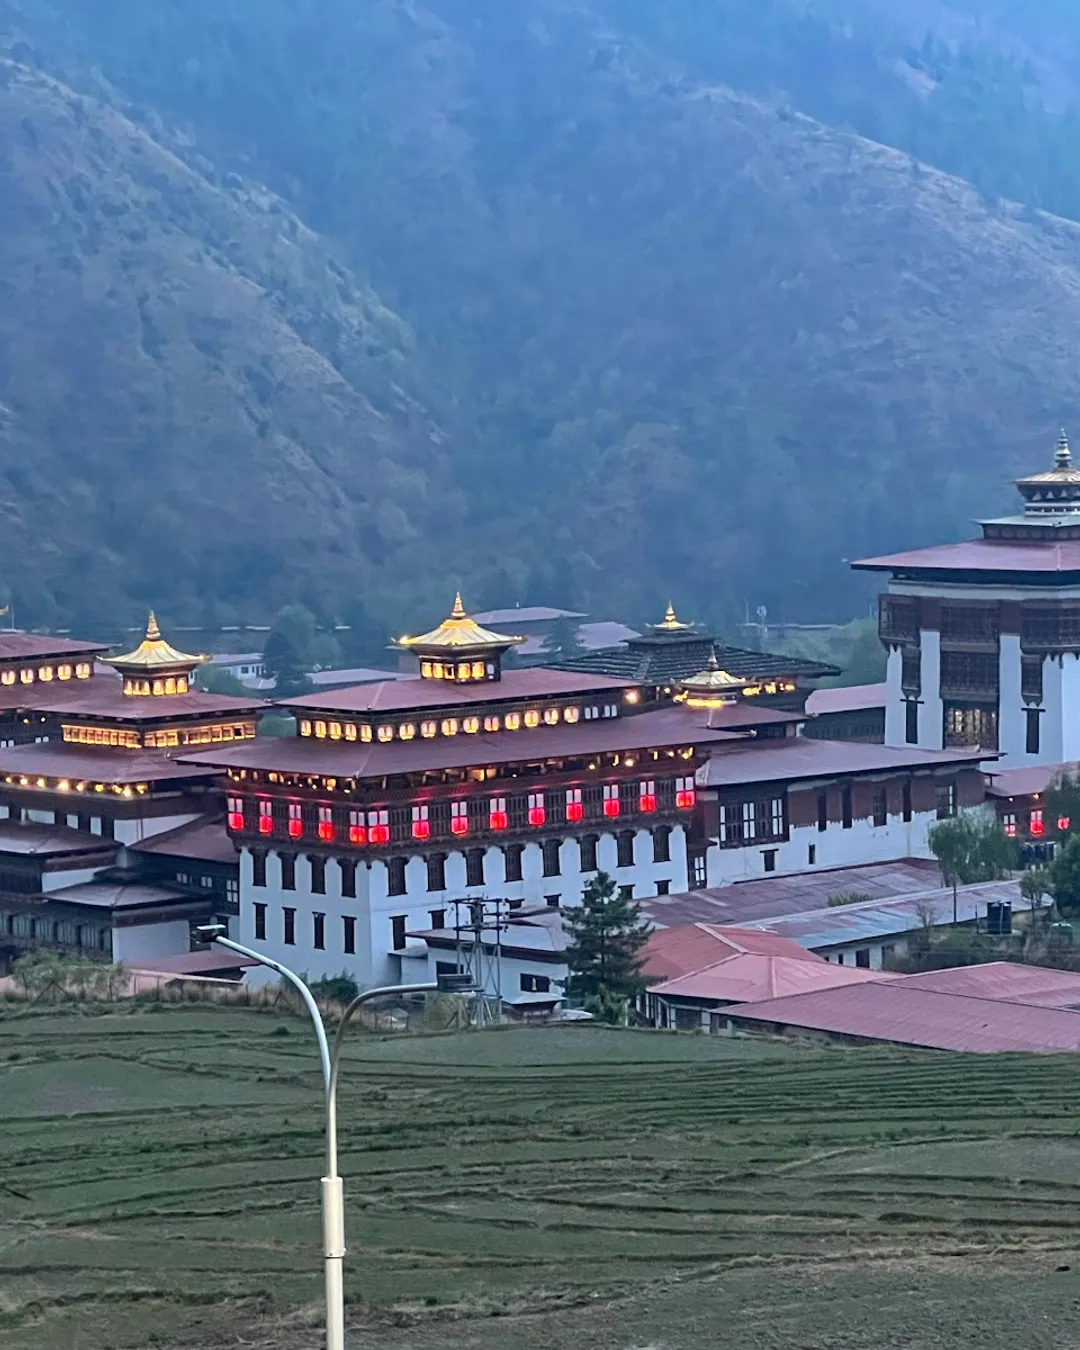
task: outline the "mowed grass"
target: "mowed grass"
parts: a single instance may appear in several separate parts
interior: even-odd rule
[[[355,1036],[343,1076],[340,1129],[347,1202],[347,1291],[354,1347],[639,1350],[1009,1347],[1055,1350],[1080,1344],[1080,1073],[1073,1057],[966,1057],[863,1048],[833,1049],[573,1026],[412,1037]],[[321,1289],[318,1200],[323,1144],[317,1057],[309,1027],[289,1016],[232,1009],[131,1009],[103,1015],[13,1015],[0,1020],[0,1347],[24,1350],[192,1349],[236,1345],[315,1350]]]

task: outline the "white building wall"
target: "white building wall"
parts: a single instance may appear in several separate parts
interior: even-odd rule
[[[1052,762],[1072,761],[1080,758],[1080,656],[1073,653],[1066,653],[1052,663],[1057,668],[1060,680],[1062,737],[1060,750]],[[1051,663],[1048,659],[1047,666]]]
[[[922,629],[920,636],[921,659],[920,668],[920,691],[918,723],[919,736],[918,745],[923,748],[943,748],[943,708],[940,693],[940,634],[936,630]]]
[[[114,962],[136,963],[150,958],[187,953],[190,949],[190,927],[187,920],[172,920],[167,922],[143,924],[129,927],[112,927],[112,951]]]
[[[1001,634],[999,642],[999,686],[998,743],[1002,758],[997,761],[998,767],[1013,767],[1038,763],[1042,748],[1040,743],[1040,754],[1028,755],[1026,751],[1026,714],[1021,692],[1022,668],[1020,638],[1015,634]]]
[[[889,815],[885,825],[875,826],[871,819],[854,819],[850,828],[844,829],[841,822],[830,821],[826,830],[820,832],[815,825],[792,828],[787,842],[730,848],[710,847],[707,854],[708,886],[717,886],[766,876],[764,854],[776,849],[775,874],[788,874],[892,860],[903,857],[931,857],[927,834],[937,818],[936,810],[913,813],[911,822],[904,822],[902,814]]]
[[[897,647],[893,647],[888,650],[886,674],[885,744],[891,746],[902,746],[906,744],[906,725],[905,702],[902,687],[902,651]]]
[[[539,843],[528,843],[522,854],[522,881],[505,882],[502,848],[488,847],[485,858],[485,885],[467,887],[464,852],[448,852],[445,864],[446,889],[429,892],[425,858],[411,857],[406,864],[406,894],[390,895],[388,869],[383,861],[357,862],[355,899],[341,896],[341,872],[335,860],[328,859],[325,871],[326,895],[312,893],[310,862],[302,852],[295,858],[295,890],[282,890],[280,860],[272,850],[266,858],[266,887],[254,887],[250,852],[243,848],[240,859],[240,907],[238,940],[315,979],[348,973],[363,987],[398,981],[402,952],[393,950],[393,918],[404,915],[407,932],[431,928],[431,910],[445,909],[447,926],[454,926],[453,900],[488,896],[523,901],[525,905],[542,905],[555,896],[562,907],[580,903],[582,891],[594,873],[581,873],[578,842],[564,838],[560,850],[560,876],[543,876],[543,854]],[[685,827],[676,824],[670,832],[669,862],[653,862],[653,836],[647,828],[635,831],[633,867],[618,867],[617,841],[612,833],[601,834],[597,847],[598,869],[609,872],[619,886],[631,885],[636,899],[657,895],[659,881],[668,881],[671,893],[688,889]],[[345,953],[343,915],[356,917],[356,953]],[[295,944],[285,946],[283,908],[295,909]],[[255,939],[255,904],[266,905],[266,941]],[[325,949],[314,948],[314,913],[324,913]],[[273,982],[278,977],[265,970],[249,973],[251,983]]]

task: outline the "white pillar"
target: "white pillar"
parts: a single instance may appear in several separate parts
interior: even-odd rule
[[[1043,687],[1042,714],[1040,720],[1040,744],[1039,763],[1060,763],[1070,757],[1065,750],[1064,725],[1066,719],[1064,665],[1066,659],[1048,655],[1044,658],[1042,674]]]
[[[1003,633],[1000,638],[999,671],[998,747],[1004,758],[998,763],[1009,767],[1020,764],[1036,762],[1037,758],[1026,755],[1026,717],[1021,691],[1021,651],[1019,635]]]
[[[906,742],[906,716],[905,701],[901,683],[902,675],[902,650],[898,647],[890,647],[888,652],[886,676],[885,733],[885,744],[889,746],[903,746]]]
[[[940,633],[933,629],[922,629],[920,635],[921,658],[920,675],[921,689],[919,715],[919,736],[918,743],[921,748],[939,749],[943,747],[943,712],[940,694]]]
[[[1062,742],[1059,760],[1066,761],[1080,759],[1080,656],[1070,652],[1062,656],[1060,673],[1061,681]]]

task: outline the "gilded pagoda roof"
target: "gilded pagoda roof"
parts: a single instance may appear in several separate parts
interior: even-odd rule
[[[668,602],[663,621],[648,625],[651,630],[656,633],[665,633],[686,632],[695,628],[692,623],[683,622],[678,619],[672,603]]]
[[[744,687],[747,681],[732,675],[720,667],[714,650],[710,655],[706,669],[696,674],[677,681],[681,690],[694,694],[723,694]]]
[[[523,637],[500,634],[483,627],[466,613],[460,592],[456,596],[450,616],[434,629],[418,636],[402,636],[396,640],[396,645],[405,649],[438,651],[447,649],[458,651],[504,650],[525,641]]]
[[[145,637],[138,647],[132,651],[122,655],[103,659],[108,664],[120,670],[147,672],[183,669],[191,669],[209,659],[207,656],[188,654],[180,651],[163,639],[155,614],[151,610]]]
[[[1053,469],[1016,479],[1016,485],[1022,493],[1025,487],[1037,488],[1067,485],[1080,485],[1080,469],[1073,463],[1070,446],[1064,428],[1060,434],[1055,453]]]

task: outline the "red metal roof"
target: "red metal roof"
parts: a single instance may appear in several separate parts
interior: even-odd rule
[[[1080,972],[1002,961],[921,973],[904,977],[905,985],[947,993],[1023,1003],[1027,1005],[1076,1009],[1080,1007]]]
[[[708,770],[708,786],[721,786],[759,782],[776,782],[819,777],[823,778],[925,767],[959,766],[994,759],[994,754],[979,750],[935,750],[797,737],[786,740],[765,740],[752,742],[711,759]]]
[[[137,852],[225,864],[236,864],[238,860],[237,848],[228,833],[224,821],[214,821],[199,819],[164,833],[158,834],[131,847]]]
[[[649,978],[672,979],[704,969],[730,956],[745,954],[780,956],[826,964],[822,958],[789,940],[765,931],[700,923],[694,923],[654,930],[643,950],[643,973]]]
[[[722,716],[739,708],[700,715],[683,707],[668,707],[634,715],[511,732],[464,734],[427,740],[366,744],[303,738],[261,738],[187,754],[188,763],[311,773],[355,778],[374,777],[448,767],[536,761],[540,759],[639,749],[694,746],[739,739],[739,732],[728,729],[732,721]],[[772,720],[768,709],[756,709],[756,721]]]
[[[46,684],[34,686],[33,700],[15,705],[31,707],[40,712],[53,712],[62,717],[105,717],[114,722],[158,722],[176,718],[190,719],[221,714],[241,716],[265,709],[269,706],[263,699],[194,691],[188,694],[151,697],[124,695],[121,681],[107,677],[94,677],[85,681]]]
[[[634,682],[602,676],[537,667],[505,670],[500,681],[482,681],[461,683],[420,678],[392,679],[280,701],[290,709],[361,714],[476,705],[550,696],[565,697],[576,694],[609,693],[629,688]]]
[[[134,964],[134,969],[145,973],[181,976],[186,974],[197,975],[215,974],[228,970],[243,969],[257,965],[255,960],[237,954],[218,949],[161,957],[147,957]]]
[[[764,1001],[730,1010],[728,1014],[740,1026],[777,1030],[792,1028],[897,1044],[957,1051],[986,1052],[1047,1052],[1080,1050],[1080,1012],[983,997],[974,997],[922,988],[906,979],[875,979],[868,982]]]
[[[650,993],[693,1000],[747,1003],[790,997],[833,987],[891,978],[879,972],[802,959],[794,956],[745,953],[730,956],[711,966],[651,987]]]
[[[0,662],[31,659],[36,660],[51,657],[61,657],[85,655],[108,651],[111,643],[96,643],[46,635],[16,631],[0,630]]]
[[[806,711],[812,716],[884,708],[886,701],[887,685],[883,682],[837,688],[826,688],[811,691],[805,705]]]
[[[123,784],[150,783],[164,780],[206,778],[213,775],[212,769],[171,759],[167,753],[144,750],[87,747],[61,742],[48,742],[0,748],[0,776],[41,777]],[[91,800],[87,796],[72,794],[72,813],[78,811],[78,802]]]
[[[1041,540],[1015,541],[979,539],[960,543],[935,546],[860,560],[851,564],[855,569],[884,571],[941,570],[1036,573],[1059,573],[1080,572],[1080,540],[1045,541]]]
[[[1064,772],[1075,774],[1080,767],[1076,761],[1066,763],[1042,764],[1029,767],[988,771],[989,782],[987,788],[987,795],[1002,798],[1033,796],[1047,791],[1051,784]]]

